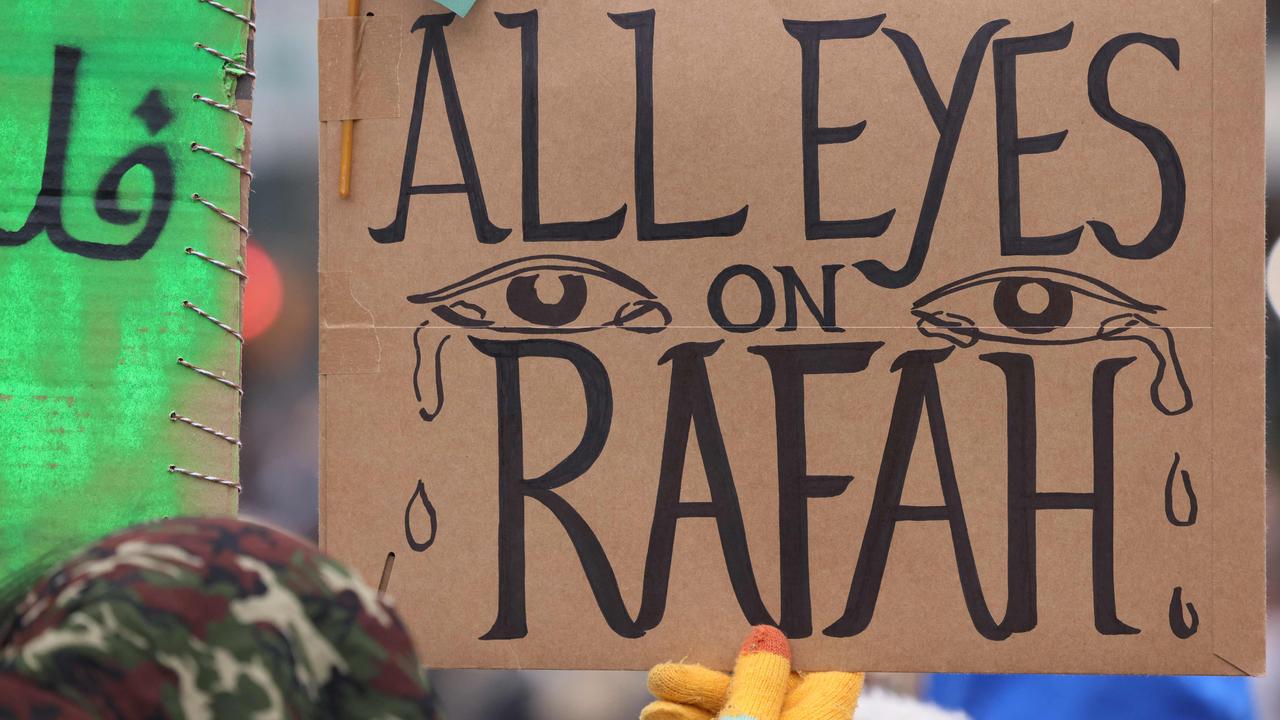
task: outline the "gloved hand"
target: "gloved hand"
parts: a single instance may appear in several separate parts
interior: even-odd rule
[[[791,653],[785,636],[775,628],[757,625],[751,632],[743,645],[732,676],[693,664],[659,664],[649,672],[649,690],[658,699],[642,710],[641,720],[824,720],[849,720],[858,701],[864,678],[863,673],[821,672],[801,675],[791,672]]]

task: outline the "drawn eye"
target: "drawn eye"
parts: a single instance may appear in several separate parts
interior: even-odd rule
[[[967,347],[982,339],[1021,344],[1070,344],[1095,339],[1105,321],[1123,313],[1156,314],[1165,308],[1141,302],[1098,280],[1076,272],[1036,267],[1015,267],[988,271],[952,282],[925,295],[913,305],[912,314],[918,318],[918,328],[926,335],[943,338],[962,347]]]
[[[647,287],[630,276],[598,261],[561,255],[541,255],[505,262],[437,290],[408,297],[410,302],[432,306],[433,314],[453,326],[511,333],[580,333],[607,327],[616,327],[635,332],[656,333],[666,328],[672,319],[668,310]]]
[[[1192,409],[1192,395],[1179,360],[1173,333],[1151,318],[1165,308],[1143,303],[1098,280],[1079,273],[1040,267],[1014,267],[983,272],[949,283],[921,297],[912,307],[920,332],[967,349],[980,341],[1032,345],[1066,345],[1096,340],[1137,343],[1149,349],[1155,365],[1150,390],[1152,404],[1165,415],[1177,415]]]
[[[506,333],[546,334],[551,333],[579,333],[612,327],[640,333],[658,333],[673,321],[669,311],[646,286],[628,275],[599,261],[562,255],[540,255],[505,262],[436,290],[407,297],[411,303],[429,305],[434,316],[455,327]],[[412,336],[416,359],[412,383],[415,400],[422,405],[417,413],[425,422],[433,422],[443,410],[445,396],[442,354],[451,335],[435,333],[431,343],[425,343],[432,320],[421,323]],[[434,384],[434,403],[426,396]]]

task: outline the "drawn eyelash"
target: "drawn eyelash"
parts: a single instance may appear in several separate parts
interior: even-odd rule
[[[923,296],[913,304],[913,310],[918,310],[943,297],[974,286],[998,282],[1015,277],[1065,284],[1064,277],[1079,280],[1085,287],[1071,286],[1073,290],[1085,296],[1125,307],[1136,312],[1154,313],[1164,311],[1164,307],[1141,302],[1104,282],[1078,272],[1030,266],[1018,266],[990,270],[968,276],[944,285]]]
[[[466,330],[533,335],[590,332],[609,328],[647,334],[661,332],[672,323],[672,315],[652,291],[636,279],[600,261],[563,255],[541,255],[506,261],[435,290],[407,297],[410,303],[430,306],[430,313],[449,326]],[[423,342],[434,328],[428,319],[414,330],[413,343],[416,360],[413,373],[413,390],[421,419],[432,423],[442,412],[444,401],[442,349],[451,336],[446,334],[428,344]],[[553,303],[539,297],[538,284],[544,277],[560,283],[560,298]],[[593,297],[602,291],[608,299],[612,287],[615,300],[611,310],[587,312],[594,306]],[[429,403],[423,390],[435,387],[434,406]],[[603,280],[604,286],[592,291],[589,286]],[[502,292],[484,289],[506,284]]]
[[[1106,283],[1078,272],[1039,267],[1010,267],[981,272],[946,284],[918,299],[911,308],[919,331],[927,337],[942,339],[958,347],[969,348],[981,341],[1022,345],[1070,345],[1100,340],[1137,342],[1146,347],[1156,362],[1150,393],[1153,405],[1165,415],[1178,415],[1192,408],[1192,394],[1178,358],[1174,333],[1151,318],[1166,308],[1140,301]],[[975,301],[978,310],[995,315],[994,322],[981,322],[955,311],[953,296],[970,295],[973,288],[994,283],[989,299]],[[1023,306],[1018,294],[1027,286],[1036,286],[1045,298],[1044,307],[1036,311]],[[1097,306],[1083,313],[1076,305],[1075,296],[1091,299]]]
[[[574,273],[593,276],[608,280],[647,299],[656,300],[657,296],[641,283],[628,275],[596,260],[559,255],[542,255],[528,257],[504,262],[433,291],[409,296],[409,302],[417,304],[441,303],[468,292],[523,275],[536,272],[551,272]]]

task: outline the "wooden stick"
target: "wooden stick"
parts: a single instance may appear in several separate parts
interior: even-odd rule
[[[350,119],[342,121],[341,155],[339,186],[339,196],[345,199],[351,195],[351,178],[353,158],[354,121]],[[358,17],[360,13],[360,0],[348,0],[348,17]]]

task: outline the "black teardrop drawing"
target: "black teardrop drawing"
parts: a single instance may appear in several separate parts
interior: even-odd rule
[[[1197,632],[1199,625],[1199,617],[1193,603],[1189,602],[1185,603],[1186,612],[1190,615],[1190,624],[1186,622],[1183,612],[1182,587],[1177,585],[1173,591],[1169,608],[1169,617],[1170,627],[1174,635],[1181,639],[1188,639]]]
[[[441,355],[445,345],[452,336],[446,334],[437,344],[434,354],[434,378],[436,399],[434,410],[428,410],[424,407],[420,407],[419,414],[422,419],[427,422],[432,422],[442,411],[445,399],[441,366]],[[423,364],[423,355],[419,335],[429,324],[424,322],[414,331],[413,342],[416,358],[413,379],[413,387],[415,398],[419,403],[424,402],[419,380]]]
[[[1195,524],[1198,516],[1198,501],[1191,482],[1190,473],[1185,469],[1180,469],[1180,455],[1176,452],[1167,477],[1164,494],[1164,502],[1166,518],[1171,525],[1178,527],[1187,527]],[[1181,476],[1181,484],[1188,501],[1188,510],[1186,519],[1178,519],[1174,509],[1174,494],[1175,478]]]
[[[404,516],[404,527],[406,540],[410,548],[416,552],[424,552],[435,542],[437,531],[437,515],[436,510],[428,497],[423,481],[419,479],[416,489],[406,505]],[[429,537],[424,541],[418,541],[412,529],[411,518],[415,513],[415,508],[422,508],[417,512],[425,511],[429,525]]]

